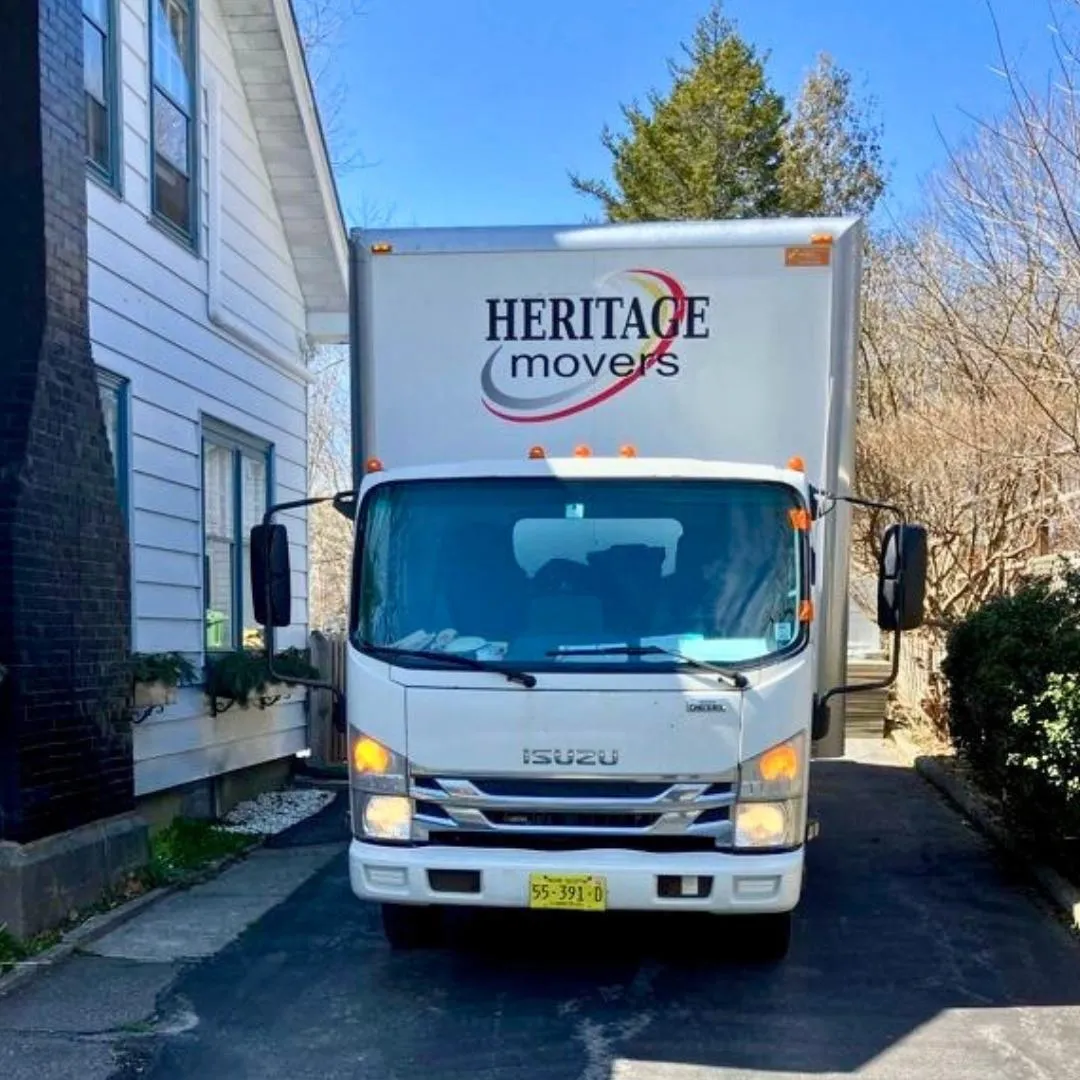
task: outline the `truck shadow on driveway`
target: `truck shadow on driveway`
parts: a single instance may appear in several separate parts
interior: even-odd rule
[[[381,935],[377,910],[352,898],[344,859],[335,862],[216,957],[185,974],[174,988],[200,1017],[197,1029],[162,1045],[154,1076],[351,1076],[401,1080],[582,1078],[586,1080],[702,1080],[710,1076],[844,1076],[983,1078],[1073,1076],[1080,1056],[1080,948],[1022,881],[911,770],[823,760],[813,765],[813,810],[822,819],[822,837],[811,845],[807,880],[791,953],[780,965],[758,966],[725,960],[725,935],[737,930],[736,921],[680,915],[541,917],[517,911],[451,919],[446,946],[413,953],[391,953]]]

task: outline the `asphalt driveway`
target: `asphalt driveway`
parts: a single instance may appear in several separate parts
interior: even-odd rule
[[[729,961],[722,921],[681,916],[535,918],[524,912],[453,920],[445,947],[411,954],[392,954],[383,941],[376,911],[351,897],[344,858],[337,857],[210,959],[169,972],[143,1032],[115,1036],[111,1049],[117,1077],[194,1078],[371,1078],[375,1080],[676,1080],[765,1077],[978,1078],[1067,1078],[1080,1076],[1080,948],[1037,898],[913,771],[887,764],[880,753],[863,760],[815,763],[814,783],[823,836],[812,845],[806,892],[790,957],[779,966],[759,968]],[[341,822],[335,821],[311,839],[324,845]]]

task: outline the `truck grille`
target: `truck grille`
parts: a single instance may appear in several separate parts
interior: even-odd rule
[[[667,781],[598,778],[560,779],[525,777],[477,777],[414,775],[410,791],[416,802],[417,839],[439,844],[541,848],[551,850],[597,847],[629,847],[645,850],[705,850],[729,846],[732,838],[731,808],[735,796],[734,776]]]

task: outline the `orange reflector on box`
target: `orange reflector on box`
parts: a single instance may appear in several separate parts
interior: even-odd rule
[[[820,267],[830,266],[831,260],[831,246],[822,244],[792,246],[785,249],[785,266],[789,268]]]
[[[804,600],[800,603],[799,610],[799,622],[806,624],[811,623],[814,618],[814,606],[812,600]]]

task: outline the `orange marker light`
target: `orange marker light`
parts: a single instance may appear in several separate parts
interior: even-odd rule
[[[358,773],[383,774],[388,770],[391,758],[389,750],[377,741],[363,735],[355,742],[353,749],[353,764]]]
[[[810,243],[813,245],[832,245],[834,242],[834,238],[831,234],[825,233],[811,234]]]
[[[789,511],[789,519],[794,530],[802,532],[807,532],[811,527],[811,516],[809,511],[804,508],[797,508]]]
[[[799,769],[799,762],[798,755],[794,747],[789,744],[784,744],[767,751],[761,758],[759,764],[759,770],[762,780],[769,782],[781,780],[794,781],[798,779]]]
[[[800,603],[798,615],[800,623],[808,624],[812,622],[814,618],[814,608],[812,600],[804,600]]]
[[[803,458],[799,456],[792,456],[787,463],[787,468],[790,470],[800,472],[805,472],[805,463]]]
[[[392,243],[384,242],[379,242],[371,244],[370,248],[371,254],[387,254],[392,253],[393,249]]]
[[[590,457],[592,453],[590,447],[583,444],[576,447],[573,453],[575,457],[585,458]]]
[[[542,446],[537,445],[532,447],[529,451],[528,457],[531,459],[544,459],[546,456],[546,452]]]
[[[633,458],[637,456],[636,448],[633,445],[627,444],[621,447],[619,452],[620,456],[627,458]]]
[[[384,467],[381,460],[373,457],[367,460],[366,465],[366,471],[369,473],[382,472]]]

